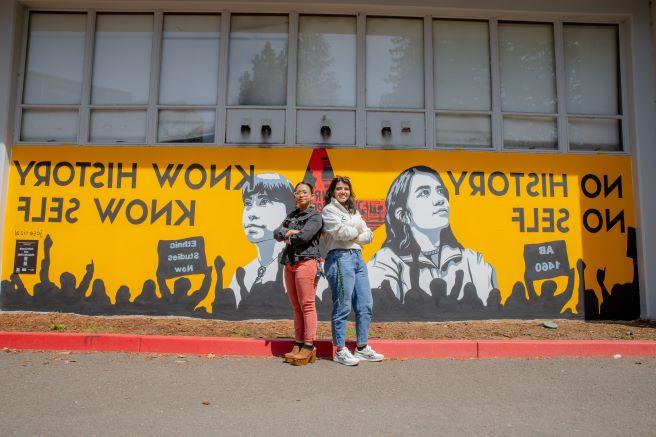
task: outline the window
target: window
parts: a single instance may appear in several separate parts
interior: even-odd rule
[[[437,111],[436,118],[436,146],[481,147],[492,148],[491,119],[490,53],[488,22],[478,21],[433,20],[434,106]]]
[[[162,143],[165,142],[181,143],[185,142],[192,143],[210,143],[214,142],[215,119],[215,110],[159,110],[159,116],[157,141]]]
[[[90,133],[90,141],[94,143],[146,143],[146,110],[94,110],[91,112]]]
[[[32,109],[26,109],[23,111],[22,128],[20,137],[23,141],[46,142],[55,142],[74,143],[77,141],[79,122],[78,112],[72,111],[56,111]]]
[[[621,150],[621,124],[620,120],[621,106],[619,80],[618,28],[614,25],[588,25],[566,24],[564,28],[565,62],[565,71],[567,90],[568,127],[570,148],[574,150]]]
[[[157,143],[213,143],[215,131],[219,68],[220,34],[220,15],[178,15],[166,14],[163,20],[162,47],[158,103],[159,101]],[[178,106],[174,109],[166,109],[167,106]]]
[[[92,108],[89,135],[89,141],[93,143],[146,143],[146,112],[149,99],[149,89],[151,66],[151,56],[153,32],[153,16],[149,14],[97,14],[96,24],[91,95]],[[141,109],[116,110],[120,106],[137,106]],[[104,107],[112,107],[112,110],[98,109]]]
[[[23,141],[40,142],[57,142],[76,143],[78,138],[79,116],[77,107],[54,110],[50,108],[39,108],[39,105],[80,105],[82,97],[86,19],[86,14],[34,13],[30,15],[27,53],[22,101],[24,105],[19,139]]]
[[[504,114],[503,118],[504,148],[554,149],[558,148],[556,119],[557,107],[553,28],[553,24],[519,23],[499,23],[499,58],[501,82],[501,109]],[[552,116],[514,115],[513,113],[548,114]]]
[[[356,18],[350,17],[301,16],[299,21],[298,54],[297,104],[301,106],[346,107],[356,107]]]
[[[146,15],[98,14],[96,26],[91,101],[93,105],[114,104],[140,104],[144,105],[148,103],[152,40],[153,19],[152,15]]]
[[[418,19],[382,18],[368,18],[367,23],[366,46],[366,106],[370,108],[424,108],[423,31],[423,21]]]
[[[165,15],[163,24],[161,69],[160,76],[159,101],[160,105],[215,105],[217,100],[218,86],[219,56],[220,24],[220,15]]]
[[[296,144],[368,147],[585,152],[591,151],[620,152],[626,150],[627,123],[623,93],[621,23],[530,22],[477,18],[401,17],[355,15],[159,12],[31,12],[25,38],[27,48],[17,111],[16,141],[23,143],[88,144]]]
[[[228,94],[228,105],[245,105],[282,106],[286,104],[287,76],[288,16],[244,15],[236,15],[231,18]]]
[[[82,14],[52,14],[36,13],[31,15],[30,21],[29,49],[27,58],[26,75],[23,99],[24,103],[33,104],[81,104],[83,74],[86,15]]]

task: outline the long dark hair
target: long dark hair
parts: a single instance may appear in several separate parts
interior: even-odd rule
[[[355,214],[356,210],[355,198],[355,194],[353,190],[352,185],[348,177],[339,176],[335,176],[332,180],[325,194],[324,199],[324,205],[327,205],[331,202],[337,183],[341,182],[348,186],[350,191],[350,196],[345,203],[344,206],[350,214]]]
[[[443,180],[437,171],[427,166],[415,166],[405,170],[397,176],[390,187],[386,199],[386,215],[385,219],[386,233],[386,239],[382,247],[388,247],[399,255],[414,255],[419,253],[420,249],[413,237],[411,229],[408,223],[412,216],[412,212],[407,209],[407,203],[409,195],[410,185],[413,177],[419,173],[425,173],[433,176],[444,186]],[[463,248],[457,241],[453,233],[450,224],[440,232],[440,246],[448,245],[455,248]],[[396,215],[396,210],[401,207],[405,220],[400,219]],[[450,197],[447,190],[447,199]]]
[[[421,249],[419,245],[413,237],[409,222],[412,217],[412,212],[407,209],[407,204],[412,178],[419,173],[434,175],[443,187],[443,181],[438,172],[428,166],[415,166],[405,170],[393,181],[386,198],[386,215],[385,219],[386,233],[386,239],[382,246],[389,248],[399,256],[411,256],[412,262],[408,264],[410,268],[409,272],[411,289],[420,289],[419,282],[420,271],[419,260]],[[443,246],[448,245],[452,247],[462,249],[462,245],[458,243],[453,233],[450,224],[440,232],[440,244],[439,248],[440,254]],[[402,219],[395,216],[397,208],[402,208]],[[449,198],[449,194],[446,190],[446,197]],[[403,300],[403,292],[400,300]]]

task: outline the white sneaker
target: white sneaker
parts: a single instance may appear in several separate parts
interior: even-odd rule
[[[360,360],[352,354],[348,348],[344,347],[344,348],[337,350],[333,358],[333,361],[349,366],[353,366],[358,365]]]
[[[360,350],[356,348],[355,353],[355,357],[361,360],[373,362],[379,362],[384,360],[384,355],[376,352],[368,344],[364,349]]]

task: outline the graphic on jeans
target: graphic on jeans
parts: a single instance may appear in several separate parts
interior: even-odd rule
[[[368,343],[368,333],[372,315],[373,300],[366,265],[362,257],[362,250],[373,241],[373,233],[356,208],[356,195],[350,178],[345,176],[336,176],[331,182],[324,196],[324,208],[322,213],[324,245],[323,249],[327,254],[326,259],[327,279],[330,284],[333,306],[331,314],[331,324],[333,345],[338,349],[333,360],[346,365],[356,365],[359,361],[350,357],[348,352],[344,351],[346,334],[346,323],[352,309],[354,313],[357,348],[365,348]],[[371,352],[371,359],[383,358],[373,355],[372,349],[366,349]]]
[[[294,204],[290,180],[314,180],[320,197],[334,173],[350,176],[358,193],[356,208],[374,232],[374,241],[362,249],[363,262],[368,263],[373,299],[373,320],[442,320],[507,318],[578,317],[589,319],[634,319],[640,315],[638,260],[630,157],[602,155],[504,154],[463,151],[374,150],[287,148],[227,148],[113,147],[91,148],[18,145],[13,147],[7,194],[0,304],[2,310],[66,311],[92,315],[115,314],[174,315],[221,319],[288,318],[292,316],[277,255],[280,248],[270,234]],[[319,319],[328,320],[333,307],[327,280],[320,278],[315,299]],[[417,192],[422,178],[428,183],[428,193]]]
[[[370,323],[373,315],[372,307],[373,303],[371,295],[367,272],[367,267],[359,250],[334,250],[328,253],[325,264],[327,279],[333,289],[332,298],[333,309],[332,316],[332,336],[334,344],[338,346],[344,346],[345,340],[347,315],[353,310],[356,327],[356,340],[358,344],[366,345],[367,341]]]

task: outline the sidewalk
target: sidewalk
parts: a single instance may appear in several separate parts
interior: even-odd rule
[[[5,401],[0,411],[2,436],[122,436],[159,437],[191,435],[197,437],[256,435],[287,437],[291,434],[333,437],[347,427],[362,434],[381,436],[481,436],[518,437],[539,435],[556,436],[653,436],[656,425],[656,358],[632,357],[618,358],[492,359],[392,360],[347,367],[322,359],[313,364],[299,367],[285,364],[280,358],[223,358],[211,355],[60,352],[0,353],[0,384]]]

